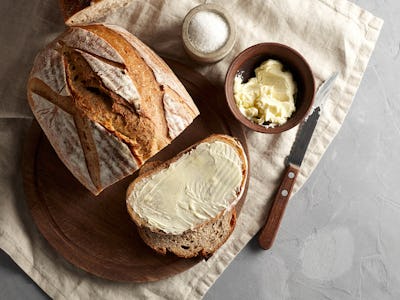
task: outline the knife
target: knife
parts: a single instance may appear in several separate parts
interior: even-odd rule
[[[276,236],[280,224],[288,201],[289,199],[304,157],[320,115],[322,106],[325,100],[328,96],[332,88],[337,77],[338,73],[335,73],[320,86],[315,97],[314,108],[311,113],[302,124],[298,132],[290,153],[287,159],[287,166],[267,220],[260,232],[259,239],[259,245],[266,250],[271,248]]]

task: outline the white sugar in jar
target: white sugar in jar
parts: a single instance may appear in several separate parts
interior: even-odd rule
[[[205,63],[212,63],[220,60],[230,52],[235,42],[235,29],[232,20],[223,8],[214,4],[205,4],[196,7],[189,12],[185,18],[182,28],[182,36],[185,49],[189,56],[194,60]]]
[[[196,49],[200,51],[205,53],[209,53],[214,52],[219,49],[226,44],[229,36],[229,28],[226,20],[220,15],[212,11],[199,11],[194,15],[192,19],[189,23],[188,34],[189,32],[189,40]]]

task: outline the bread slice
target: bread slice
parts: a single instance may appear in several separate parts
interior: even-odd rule
[[[67,25],[87,24],[95,21],[111,13],[117,9],[125,6],[129,4],[132,0],[61,0],[60,2],[62,11],[64,16],[64,20]]]
[[[234,229],[236,222],[236,211],[235,206],[240,199],[244,190],[248,172],[248,165],[246,156],[242,146],[239,141],[227,135],[215,134],[186,149],[170,160],[158,166],[139,175],[130,185],[127,192],[127,209],[132,219],[138,227],[138,233],[147,245],[159,253],[164,254],[170,252],[180,257],[189,258],[199,256],[207,257],[213,254],[228,238]],[[192,201],[191,194],[182,193],[187,190],[193,178],[193,171],[198,174],[197,186],[201,186],[204,191],[199,211],[191,209]],[[227,163],[228,169],[216,170],[212,169],[212,175],[206,174],[209,162],[218,159],[224,160],[220,154],[215,154],[212,147],[217,144],[220,149],[229,149],[230,152],[224,152],[227,161],[232,161],[232,163]],[[176,184],[159,198],[155,199],[153,195],[157,195],[157,182],[165,175],[166,180],[176,180]],[[206,191],[224,190],[226,182],[234,182],[234,189],[219,199],[209,195]],[[211,153],[216,156],[207,161],[207,164],[197,167],[196,163]],[[170,206],[164,202],[175,201],[174,197],[178,198],[189,204],[185,208],[185,203],[177,202]],[[177,178],[171,178],[175,169],[182,175]],[[188,167],[187,174],[179,168],[185,166],[184,159]],[[155,204],[148,210],[142,207],[150,204]],[[156,193],[146,193],[146,186]],[[226,166],[222,164],[215,164],[216,168]],[[177,187],[181,194],[174,194]],[[199,219],[192,217],[200,213]],[[166,224],[162,224],[163,220],[170,220]],[[203,181],[211,184],[202,186]],[[216,209],[207,210],[210,206]],[[172,213],[168,207],[173,207]],[[168,192],[174,196],[167,196]],[[204,218],[204,211],[208,218]],[[161,179],[162,185],[166,182]],[[165,188],[159,184],[160,189]],[[211,149],[209,153],[205,149]],[[197,202],[193,203],[195,208]],[[174,216],[176,211],[180,212]],[[152,219],[155,215],[156,221]],[[166,212],[163,207],[167,207]]]

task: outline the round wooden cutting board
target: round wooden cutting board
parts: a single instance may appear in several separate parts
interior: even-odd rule
[[[128,185],[137,175],[136,173],[104,190],[100,195],[94,196],[78,182],[58,158],[38,124],[34,121],[30,130],[24,150],[23,165],[24,186],[27,200],[32,216],[39,230],[57,252],[74,265],[94,275],[116,281],[137,282],[156,281],[183,272],[198,263],[202,259],[182,259],[172,255],[163,256],[156,253],[144,244],[138,235],[135,224],[130,219],[126,209],[125,194]],[[247,153],[245,136],[240,125],[236,123],[224,105],[223,93],[217,90],[201,75],[174,61],[166,61],[183,83],[193,98],[201,113],[191,125],[171,144],[154,157],[152,161],[163,161],[172,157],[189,146],[213,133],[223,133],[237,137],[242,143]],[[239,211],[245,199],[248,183],[245,192],[238,206]]]

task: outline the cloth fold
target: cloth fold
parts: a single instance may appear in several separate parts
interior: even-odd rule
[[[26,101],[26,81],[35,55],[43,46],[63,31],[64,27],[56,1],[40,1],[4,0],[0,5],[1,9],[0,96],[0,247],[51,297],[57,299],[121,299],[136,297],[140,299],[200,299],[238,253],[256,233],[263,223],[284,167],[284,160],[289,152],[296,134],[296,128],[278,135],[266,135],[245,130],[250,153],[251,175],[247,199],[232,237],[213,257],[176,276],[153,283],[120,283],[108,281],[88,274],[68,263],[53,250],[38,232],[30,216],[24,197],[20,169],[22,146],[30,125],[32,116]],[[194,68],[218,86],[222,86],[229,63],[241,50],[260,42],[278,42],[286,44],[302,53],[311,66],[318,85],[335,71],[339,72],[339,77],[322,114],[304,160],[294,191],[302,186],[339,130],[351,105],[376,42],[383,22],[358,6],[345,0],[288,0],[274,1],[254,0],[250,1],[228,0],[212,1],[225,7],[236,22],[238,39],[231,53],[219,63],[206,66],[200,66],[191,61],[185,53],[181,42],[180,29],[184,16],[190,9],[204,2],[193,0],[152,0],[146,1],[132,0],[131,4],[107,17],[104,21],[121,25],[137,36],[161,55],[178,60]]]

